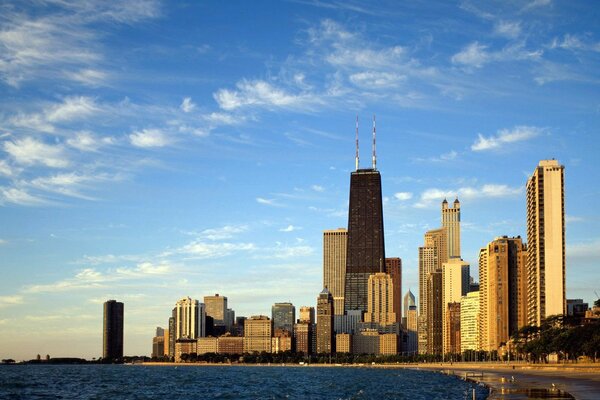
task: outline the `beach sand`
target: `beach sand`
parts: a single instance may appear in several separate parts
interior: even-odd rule
[[[477,363],[444,363],[442,364],[416,364],[414,368],[448,373],[486,384],[493,389],[489,399],[516,399],[539,398],[569,398],[599,400],[600,396],[600,364],[549,364],[545,365],[533,364]],[[573,396],[564,396],[565,392]]]

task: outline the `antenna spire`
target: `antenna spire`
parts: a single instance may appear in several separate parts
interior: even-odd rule
[[[359,168],[359,148],[358,129],[358,115],[357,113],[356,120],[356,140],[355,138],[356,144],[356,148],[355,163],[355,167],[357,171]]]
[[[372,164],[372,168],[375,169],[376,169],[376,119],[374,114],[373,119],[373,145]]]

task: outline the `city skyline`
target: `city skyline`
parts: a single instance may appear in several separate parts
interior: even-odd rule
[[[32,358],[34,354],[101,356],[102,304],[111,298],[126,303],[125,354],[148,354],[155,326],[164,326],[176,301],[187,295],[197,300],[218,292],[227,297],[237,316],[268,315],[275,301],[314,306],[322,283],[322,231],[347,226],[349,177],[354,168],[355,119],[358,114],[361,166],[371,165],[371,116],[377,114],[377,169],[381,171],[386,255],[402,258],[402,292],[418,290],[418,250],[425,232],[440,226],[439,206],[444,197],[451,203],[458,195],[461,203],[460,253],[477,278],[478,250],[499,235],[526,237],[525,183],[540,160],[555,158],[565,167],[566,249],[566,297],[592,302],[600,273],[592,267],[600,252],[600,235],[592,228],[600,215],[588,205],[599,195],[600,169],[593,150],[598,148],[598,31],[585,3],[525,2],[508,5],[436,4],[432,15],[425,4],[345,7],[336,3],[178,4],[144,1],[130,8],[91,2],[77,6],[66,4],[24,3],[0,7],[1,30],[0,98],[0,267],[4,276],[0,286],[0,328],[13,358]],[[257,15],[259,28],[249,24],[246,15]],[[445,27],[469,27],[448,35]],[[281,18],[276,22],[267,17],[273,12]]]

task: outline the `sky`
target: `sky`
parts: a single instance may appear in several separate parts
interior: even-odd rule
[[[347,226],[349,179],[354,166],[356,117],[359,121],[361,167],[370,167],[372,118],[377,118],[377,167],[382,174],[386,255],[403,259],[403,293],[410,289],[418,296],[417,256],[425,231],[441,226],[440,203],[460,197],[462,213],[462,255],[477,280],[478,249],[501,235],[525,237],[525,183],[540,160],[554,158],[565,166],[567,297],[593,302],[599,290],[600,212],[593,204],[600,194],[600,135],[600,36],[597,22],[600,6],[594,2],[542,0],[485,2],[465,1],[360,2],[331,0],[196,2],[69,0],[4,1],[0,6],[0,309],[0,358],[31,359],[37,354],[94,358],[102,353],[102,303],[110,298],[125,302],[125,354],[149,355],[155,326],[165,327],[176,300],[188,296],[198,299],[217,293],[226,296],[238,316],[269,315],[272,303],[290,301],[297,306],[314,305],[322,284],[322,230]]]

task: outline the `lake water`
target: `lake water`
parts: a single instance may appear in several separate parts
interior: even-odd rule
[[[431,372],[399,369],[359,368],[276,367],[212,366],[199,367],[193,366],[90,365],[14,365],[0,367],[0,399],[213,399],[412,399],[472,399],[472,389],[476,387],[477,399],[486,399],[487,388],[453,377]]]

